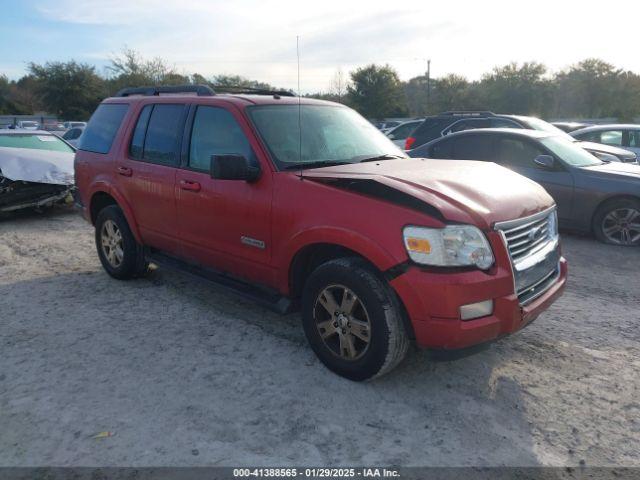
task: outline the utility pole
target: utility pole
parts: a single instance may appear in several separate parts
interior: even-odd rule
[[[427,61],[427,71],[426,75],[427,79],[427,113],[429,112],[430,108],[430,65],[431,61],[429,58]]]

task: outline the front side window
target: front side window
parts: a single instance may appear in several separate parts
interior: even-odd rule
[[[346,107],[326,105],[292,105],[269,105],[253,106],[248,108],[250,116],[276,164],[280,169],[303,168],[307,166],[318,167],[327,164],[357,163],[363,160],[380,156],[399,157],[407,157],[403,152],[369,122],[354,111]]]
[[[452,158],[452,146],[453,142],[450,138],[445,140],[439,141],[430,147],[429,158],[440,159],[448,159]]]
[[[623,134],[622,130],[610,130],[608,131],[602,131],[600,134],[600,142],[607,145],[618,146],[623,146]]]
[[[529,168],[534,166],[534,159],[538,156],[544,154],[542,150],[530,142],[516,138],[501,138],[497,140],[495,160],[502,165],[514,167],[522,167]]]
[[[128,108],[128,104],[113,104],[109,103],[99,105],[89,121],[84,133],[81,137],[78,148],[82,150],[103,154],[108,153],[111,148],[114,139]]]
[[[189,154],[189,167],[199,170],[209,171],[211,155],[241,155],[253,162],[256,162],[249,142],[240,126],[230,112],[222,108],[217,107],[199,106],[194,117]]]
[[[80,129],[76,128],[75,128],[68,131],[64,134],[62,138],[65,140],[74,140],[80,137],[81,131]]]

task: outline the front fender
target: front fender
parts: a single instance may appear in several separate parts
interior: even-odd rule
[[[346,248],[355,252],[365,258],[382,272],[406,260],[407,256],[403,249],[396,252],[391,252],[369,238],[354,231],[343,228],[318,226],[307,229],[296,234],[282,249],[283,254],[279,257],[278,266],[278,284],[283,292],[289,292],[289,279],[290,267],[296,255],[306,247],[316,244],[330,244]]]

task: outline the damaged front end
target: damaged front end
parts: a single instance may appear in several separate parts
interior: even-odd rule
[[[27,208],[45,208],[70,199],[74,189],[73,162],[73,154],[62,152],[57,152],[11,148],[0,148],[0,213],[10,212]]]

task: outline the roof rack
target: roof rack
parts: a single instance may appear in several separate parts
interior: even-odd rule
[[[214,90],[205,85],[177,85],[175,86],[151,86],[128,88],[122,89],[116,93],[115,97],[126,97],[134,95],[151,96],[158,96],[161,94],[195,93],[199,96],[210,96],[215,95]]]
[[[240,94],[242,93],[260,95],[267,95],[280,96],[293,97],[297,95],[293,92],[288,90],[274,90],[250,87],[239,86],[219,85],[214,85],[216,91],[222,93],[227,93]]]
[[[496,115],[491,111],[471,110],[460,110],[458,111],[447,111],[440,114],[440,115],[459,116],[472,116],[476,115],[477,116],[481,115],[490,116]]]

